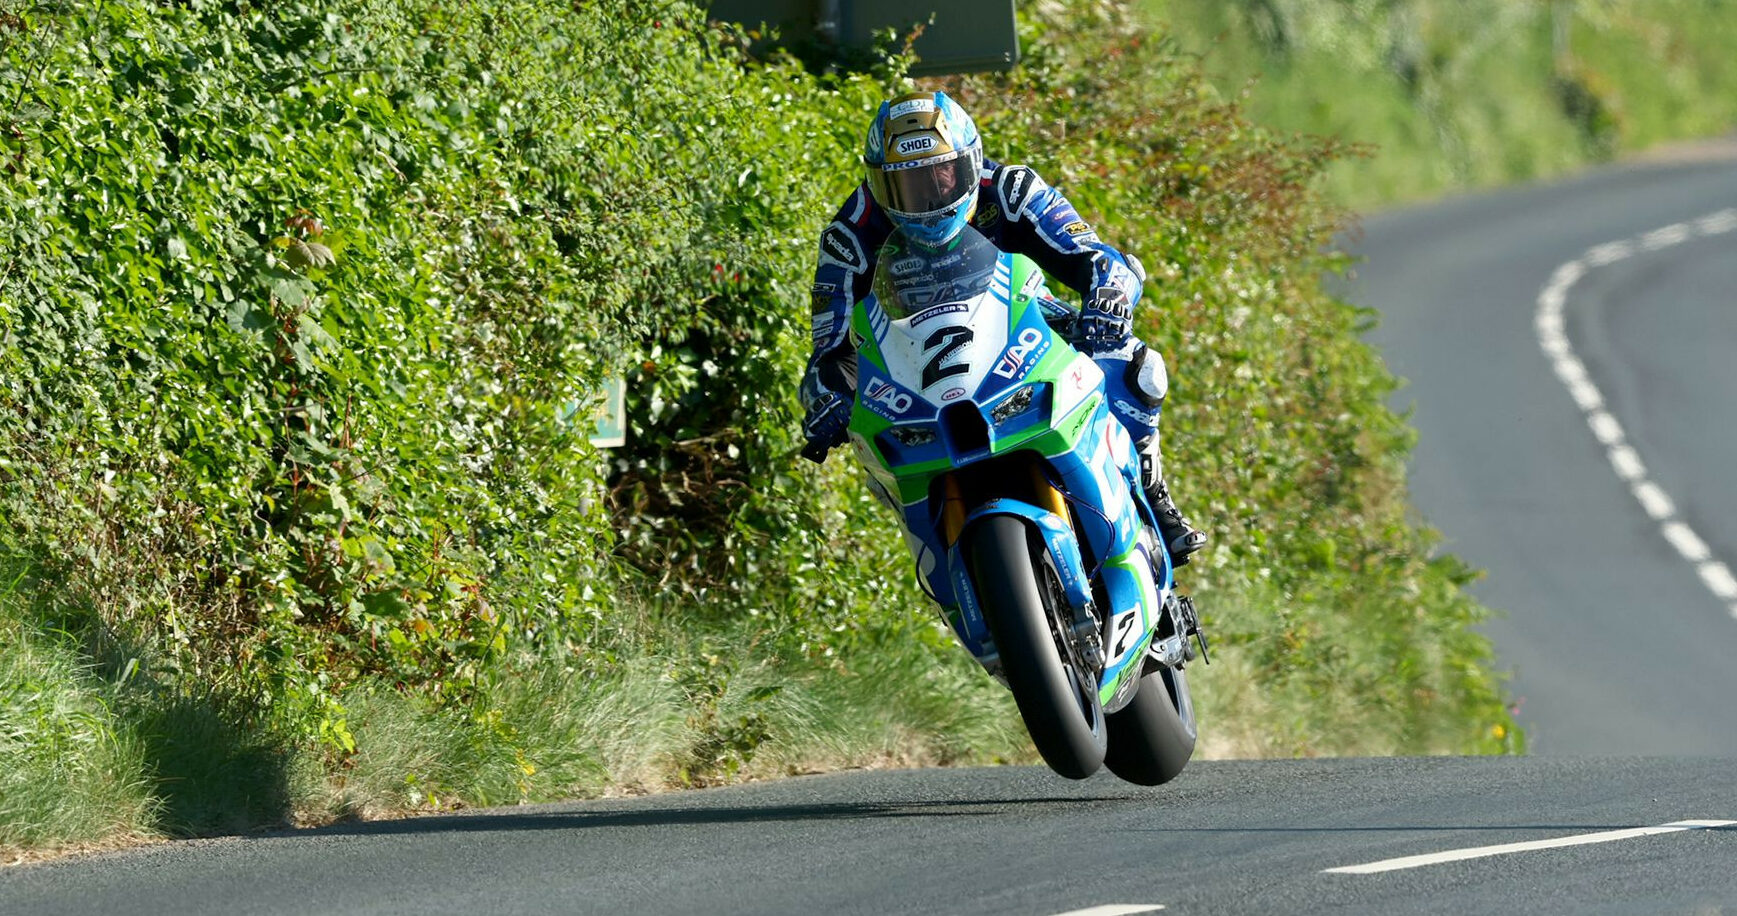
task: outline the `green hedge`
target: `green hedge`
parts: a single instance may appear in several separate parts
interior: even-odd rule
[[[239,778],[241,789],[205,805],[169,804],[164,829],[195,832],[283,815],[246,801],[245,778],[257,769],[286,804],[336,813],[449,799],[502,801],[868,762],[1008,759],[1010,703],[954,648],[914,586],[902,542],[843,459],[817,470],[797,459],[795,384],[808,350],[807,292],[817,232],[857,179],[860,132],[877,100],[904,85],[896,57],[862,73],[813,73],[794,60],[749,61],[743,36],[676,2],[393,1],[114,3],[17,6],[0,18],[0,238],[0,572],[0,615],[85,659],[74,680],[122,691],[115,711],[171,738],[147,767],[157,788]],[[1219,754],[1502,750],[1513,738],[1460,570],[1406,521],[1401,473],[1407,430],[1381,405],[1392,383],[1356,335],[1366,317],[1322,294],[1323,246],[1340,217],[1310,187],[1336,151],[1257,130],[1213,98],[1194,66],[1110,3],[1040,5],[1022,21],[1028,62],[1013,74],[948,82],[983,125],[991,157],[1035,165],[1153,271],[1143,328],[1171,356],[1176,390],[1166,422],[1173,479],[1216,543],[1188,572],[1222,645],[1199,687]],[[583,439],[589,393],[614,372],[629,380],[629,445],[600,454]],[[649,731],[586,737],[639,696]],[[184,751],[209,733],[232,751],[194,770]],[[360,773],[390,788],[357,801]]]

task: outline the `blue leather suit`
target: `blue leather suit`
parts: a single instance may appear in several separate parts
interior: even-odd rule
[[[1083,296],[1101,287],[1119,288],[1135,306],[1142,294],[1143,271],[1135,260],[1102,241],[1060,192],[1049,186],[1029,167],[984,161],[973,226],[1000,249],[1032,258],[1046,273]],[[812,323],[814,350],[800,392],[805,409],[825,392],[851,393],[855,386],[855,363],[848,333],[852,305],[870,292],[878,253],[895,226],[875,202],[865,182],[853,192],[820,236],[819,260],[812,292]],[[1167,376],[1161,355],[1131,335],[1122,345],[1093,357],[1104,373],[1112,411],[1136,443],[1156,433],[1162,400],[1167,390]],[[1076,309],[1054,301],[1045,310],[1050,323],[1069,338]]]

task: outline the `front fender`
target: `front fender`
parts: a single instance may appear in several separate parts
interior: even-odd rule
[[[1079,544],[1074,532],[1067,522],[1046,509],[1013,498],[998,498],[987,501],[972,511],[963,522],[959,538],[949,549],[949,568],[957,598],[970,626],[975,630],[986,633],[978,597],[963,555],[963,549],[976,522],[993,515],[1015,516],[1032,524],[1040,534],[1059,574],[1064,592],[1075,611],[1083,614],[1091,603],[1091,591]]]

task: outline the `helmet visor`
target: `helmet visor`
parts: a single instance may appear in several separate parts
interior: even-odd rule
[[[891,163],[867,169],[872,191],[881,207],[896,215],[909,218],[918,218],[936,215],[956,206],[966,199],[975,188],[978,177],[975,157],[970,155],[968,150],[962,150],[943,157],[933,157],[910,163]]]

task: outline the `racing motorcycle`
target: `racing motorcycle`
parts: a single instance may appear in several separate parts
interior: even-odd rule
[[[853,307],[851,333],[856,353],[856,398],[847,435],[876,495],[899,515],[922,582],[960,642],[990,674],[1010,688],[1035,746],[1049,767],[1066,778],[1085,779],[1103,766],[1129,782],[1156,786],[1178,775],[1194,752],[1196,725],[1184,665],[1198,657],[1206,661],[1207,644],[1191,599],[1173,593],[1173,567],[1140,482],[1139,463],[1127,430],[1111,416],[1100,368],[1065,337],[1070,312],[1049,294],[1042,271],[1025,256],[1004,253],[971,227],[938,251],[896,235],[880,253],[871,293]],[[827,447],[811,442],[802,454],[823,461]]]

